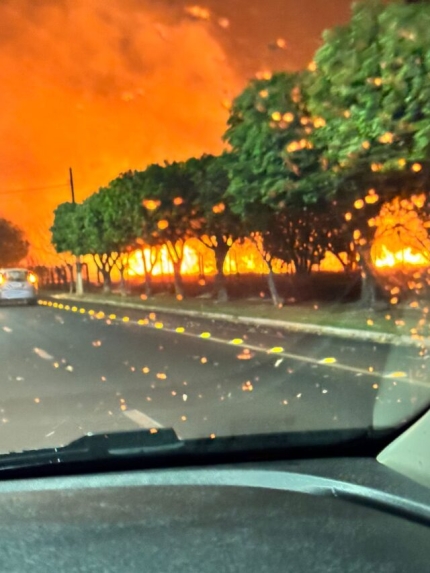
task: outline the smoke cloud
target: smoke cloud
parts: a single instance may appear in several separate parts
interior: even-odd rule
[[[218,153],[222,148],[221,138],[228,114],[225,104],[243,87],[247,78],[263,67],[296,68],[309,60],[324,22],[312,25],[312,41],[304,34],[311,7],[299,19],[295,0],[269,0],[263,3],[246,0],[207,2],[210,19],[194,17],[182,0],[0,0],[0,110],[0,214],[23,226],[39,254],[46,253],[53,210],[57,204],[69,199],[68,168],[73,166],[77,201],[81,200],[124,170],[143,168],[151,162],[182,159],[205,152]],[[281,34],[284,13],[287,50],[273,50],[267,46]],[[330,26],[336,13],[332,10],[324,16]],[[350,0],[333,0],[333,4],[345,6]],[[287,18],[288,13],[295,15],[296,23]],[[303,37],[300,46],[293,34]]]

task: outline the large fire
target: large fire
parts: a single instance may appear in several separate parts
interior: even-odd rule
[[[264,274],[268,272],[267,265],[252,241],[246,239],[243,243],[237,242],[232,245],[226,258],[223,269],[225,274],[244,274],[251,273]],[[181,268],[182,275],[197,276],[213,276],[216,272],[216,265],[213,251],[196,239],[192,239],[184,246],[184,256]],[[158,253],[158,257],[152,271],[152,276],[164,276],[173,274],[173,267],[166,248],[161,246]],[[129,258],[129,277],[144,276],[143,255],[141,249],[133,252]],[[286,270],[285,264],[281,261],[275,261],[274,267],[276,272],[282,272]],[[149,268],[151,255],[150,249],[144,249],[146,263]]]
[[[230,249],[224,263],[224,274],[256,274],[263,275],[268,274],[269,270],[267,264],[255,245],[250,239],[242,242],[235,242]],[[185,246],[181,271],[184,276],[213,276],[216,272],[215,258],[213,252],[197,240],[190,240]],[[166,248],[162,247],[159,251],[157,263],[153,267],[152,275],[156,277],[173,275],[173,267]],[[133,252],[129,258],[129,277],[144,276],[144,269],[142,251],[138,250]],[[330,272],[341,272],[344,268],[340,261],[331,253],[328,253],[315,270]],[[275,273],[284,274],[293,272],[294,268],[280,260],[275,259],[272,266]],[[150,261],[151,254],[149,249],[144,249],[145,257],[148,265]]]
[[[372,249],[372,253],[375,266],[380,269],[419,267],[428,267],[430,263],[430,243],[427,225],[420,216],[420,210],[425,202],[424,194],[413,196],[410,200],[397,198],[383,206],[380,214],[375,221],[377,228]]]
[[[380,270],[417,268],[430,266],[430,242],[426,225],[419,216],[418,208],[423,206],[424,195],[412,197],[410,201],[397,199],[383,206],[380,215],[374,222],[377,228],[372,248],[372,256],[375,267]],[[252,240],[236,241],[231,247],[225,261],[223,270],[225,274],[267,274],[269,270],[267,264]],[[192,276],[213,276],[216,271],[214,253],[197,239],[191,239],[185,246],[181,274]],[[334,272],[342,272],[345,268],[340,259],[346,261],[346,253],[340,253],[339,258],[328,252],[322,261],[313,267],[313,271]],[[161,247],[158,260],[151,273],[155,276],[171,275],[173,270],[166,247]],[[131,277],[144,275],[142,251],[135,251],[129,259],[129,273]],[[277,259],[273,265],[275,273],[291,273],[295,269]],[[146,249],[145,256],[150,261],[150,252]]]
[[[374,263],[377,268],[391,268],[402,265],[423,267],[429,265],[429,260],[421,253],[417,252],[413,252],[412,248],[408,247],[392,252],[383,244],[381,256],[376,257]]]
[[[238,244],[233,245],[224,263],[224,274],[268,274],[268,268],[260,254],[253,244],[249,242],[244,245]],[[421,253],[415,252],[409,247],[395,251],[390,251],[388,247],[383,245],[381,255],[374,258],[374,264],[379,269],[386,269],[398,266],[425,267],[429,266],[429,260]],[[199,275],[206,276],[211,276],[215,274],[215,261],[213,255],[209,249],[203,255],[190,245],[186,245],[184,249],[184,257],[181,269],[182,275],[195,276]],[[159,258],[152,271],[152,276],[167,276],[173,274],[173,267],[168,255],[167,251],[164,247],[160,249]],[[314,266],[316,271],[329,272],[342,272],[344,267],[337,257],[330,253],[328,253],[318,266]],[[144,276],[144,269],[141,250],[133,252],[129,259],[129,277]],[[292,272],[292,268],[281,261],[277,261],[275,265],[275,272],[282,274]],[[145,253],[148,262],[150,258],[149,248]]]

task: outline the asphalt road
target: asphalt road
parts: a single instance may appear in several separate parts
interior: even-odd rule
[[[181,438],[283,431],[368,427],[377,419],[397,423],[430,401],[430,379],[427,373],[428,354],[420,348],[406,348],[321,336],[309,335],[175,316],[147,314],[143,311],[45,300],[36,307],[10,306],[0,308],[0,452],[63,445],[83,434],[158,426],[173,427]]]

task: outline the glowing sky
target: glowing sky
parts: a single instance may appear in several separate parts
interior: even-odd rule
[[[74,169],[77,200],[81,199],[125,170],[142,168],[149,163],[220,151],[227,113],[225,103],[241,90],[247,79],[262,69],[295,69],[307,64],[318,44],[322,29],[346,21],[349,13],[349,0],[264,0],[210,0],[199,5],[209,11],[209,19],[193,18],[186,8],[194,4],[176,0],[3,0],[0,4],[0,104],[2,112],[0,124],[0,214],[24,226],[31,241],[40,249],[49,239],[48,229],[55,205],[70,198],[67,182],[69,165]],[[285,39],[285,48],[275,48],[277,38]]]

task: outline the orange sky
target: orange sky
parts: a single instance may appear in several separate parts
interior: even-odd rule
[[[323,0],[302,0],[299,11],[296,0],[269,0],[265,2],[219,0],[202,4],[211,10],[210,21],[195,20],[187,16],[181,0],[107,0],[3,0],[0,5],[1,36],[0,41],[0,107],[3,115],[0,124],[0,194],[2,198],[0,214],[24,226],[30,239],[38,249],[48,241],[52,210],[58,203],[69,199],[68,167],[72,165],[75,176],[76,196],[79,201],[124,170],[144,167],[147,163],[184,158],[206,152],[219,152],[227,114],[223,101],[237,94],[251,75],[263,67],[295,68],[309,62],[322,28],[347,18],[349,1],[333,0],[325,10]],[[287,50],[272,50],[268,44],[282,33],[287,42]]]

